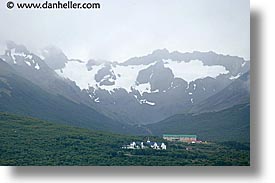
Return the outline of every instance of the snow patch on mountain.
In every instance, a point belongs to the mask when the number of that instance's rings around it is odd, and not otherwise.
[[[134,95],[134,96],[139,103],[142,104],[147,104],[151,106],[152,106],[156,105],[156,103],[151,101],[149,101],[146,99],[139,99],[137,95]]]
[[[241,75],[241,73],[238,73],[236,76],[232,76],[228,79],[233,80],[238,79]]]
[[[126,90],[127,92],[131,92],[133,87],[141,93],[148,92],[150,91],[150,85],[148,84],[137,85],[136,82],[136,81],[139,71],[144,69],[154,64],[149,64],[151,65],[138,65],[132,66],[114,65],[112,68],[113,73],[117,76],[114,85],[103,85],[99,87],[102,89],[104,89],[109,91],[113,91],[118,88],[122,88]]]
[[[136,81],[139,74],[139,72],[152,66],[159,63],[155,62],[145,65],[126,65],[115,63],[106,62],[99,64],[93,64],[91,67],[87,68],[87,62],[81,62],[77,60],[71,60],[66,63],[64,68],[55,70],[57,74],[63,77],[71,80],[75,82],[77,86],[81,89],[88,89],[92,88],[96,89],[100,89],[108,91],[109,93],[121,88],[126,90],[129,93],[135,90],[139,92],[141,96],[145,93],[157,93],[161,90],[155,88],[153,92],[151,87],[152,87],[150,82],[140,84]],[[230,72],[223,66],[219,65],[210,66],[204,65],[202,61],[198,60],[192,60],[188,62],[183,62],[168,60],[163,60],[164,66],[166,68],[170,68],[175,78],[180,78],[188,82],[187,90],[189,87],[190,82],[199,79],[207,77],[215,78],[221,74],[226,74]],[[193,84],[191,87],[196,90],[197,85]],[[151,73],[150,80],[152,79],[153,73]],[[153,106],[153,103],[148,104]]]
[[[16,58],[17,56],[26,57],[26,54],[24,53],[17,53],[15,52],[15,48],[14,48],[10,50],[10,54],[13,60],[16,61]]]
[[[100,101],[99,102],[99,97],[97,97],[94,101],[94,102],[99,103]]]
[[[36,63],[35,68],[36,70],[40,70],[40,67],[38,63]]]
[[[40,69],[40,67],[36,61],[34,59],[33,55],[30,53],[20,52],[15,50],[17,49],[13,48],[9,50],[10,52],[10,56],[13,62],[13,64],[18,64],[17,60],[22,60],[23,58],[23,62],[30,67],[34,66],[35,69],[38,70]]]
[[[145,92],[150,93],[151,89],[151,87],[149,83],[143,83],[145,84],[141,84],[133,86],[134,89],[139,91],[141,95]],[[153,91],[152,92],[152,93],[156,93],[159,91],[157,90]]]
[[[29,61],[25,61],[25,63],[29,66],[31,66],[31,63]]]
[[[226,67],[220,65],[210,66],[204,65],[202,61],[198,60],[192,60],[189,62],[183,62],[173,61],[169,59],[170,60],[164,60],[164,64],[166,68],[167,67],[171,69],[175,77],[184,79],[186,81],[189,83],[189,82],[194,81],[197,79],[208,77],[210,77],[215,78],[221,74],[226,74],[230,72],[224,68]]]
[[[140,104],[147,104],[152,106],[156,105],[156,103],[145,100],[147,99],[142,99],[141,101],[140,99]]]
[[[97,84],[97,83],[94,78],[94,77],[98,70],[102,68],[104,66],[102,65],[98,66],[94,66],[92,70],[88,71],[86,67],[86,63],[82,62],[75,61],[71,61],[67,63],[66,64],[65,68],[57,70],[56,71],[55,69],[56,73],[65,78],[67,78],[71,80],[76,82],[77,86],[81,88],[79,89],[89,89],[89,86],[96,86]]]
[[[122,88],[126,90],[127,92],[131,92],[133,87],[141,93],[150,92],[150,87],[149,83],[145,84],[136,84],[136,79],[139,71],[144,69],[154,64],[146,65],[127,66],[121,65],[116,65],[118,64],[111,65],[112,72],[116,77],[113,85],[99,85],[99,82],[96,82],[95,77],[99,70],[105,67],[105,64],[98,65],[94,65],[91,70],[88,70],[86,66],[86,62],[70,61],[65,65],[65,68],[56,70],[55,69],[56,73],[65,78],[75,81],[78,86],[82,89],[88,89],[92,87],[99,89],[103,89],[109,91],[114,91],[115,89]],[[107,77],[109,76],[107,75],[103,78]]]

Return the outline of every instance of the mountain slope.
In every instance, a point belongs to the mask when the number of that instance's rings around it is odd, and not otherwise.
[[[44,54],[41,56],[36,55],[27,49],[24,45],[20,45],[15,43],[11,41],[7,41],[7,48],[4,54],[0,56],[0,58],[10,65],[17,73],[17,74],[38,86],[49,93],[56,95],[60,95],[74,102],[78,103],[82,103],[87,105],[93,107],[91,102],[89,102],[90,99],[86,92],[82,92],[79,88],[73,81],[59,77],[56,73],[50,66],[54,68],[52,63],[57,63],[57,66],[67,61],[67,57],[59,50],[54,48],[48,48],[44,50],[49,54]]]
[[[174,134],[194,134],[198,135],[198,138],[202,140],[217,141],[225,141],[229,140],[249,142],[250,126],[250,104],[241,104],[218,112],[214,112],[204,113],[196,115],[188,114],[176,115],[166,119],[158,123],[150,124],[146,126],[155,135],[160,135],[169,133]]]
[[[35,85],[31,82],[19,76],[15,70],[6,63],[0,60],[0,111],[22,114],[56,122],[61,123],[98,130],[109,131],[120,133],[137,133],[137,129],[128,125],[113,120],[99,113],[93,109],[85,105],[73,102],[62,96],[58,95],[54,95],[47,92],[43,90],[39,87]]]
[[[218,111],[229,108],[235,105],[247,103],[251,102],[250,101],[250,74],[251,73],[247,72],[235,80],[228,86],[216,94],[197,104],[193,106],[191,110],[188,112],[193,113],[202,113],[207,112]]]

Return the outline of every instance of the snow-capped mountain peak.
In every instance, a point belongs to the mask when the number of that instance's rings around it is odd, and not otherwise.
[[[56,70],[56,73],[65,78],[75,81],[77,85],[82,89],[88,89],[92,87],[99,89],[110,91],[114,91],[117,89],[125,89],[129,93],[136,89],[142,95],[144,93],[153,93],[160,90],[160,88],[154,88],[154,80],[158,77],[162,75],[166,75],[172,78],[178,78],[188,82],[189,83],[198,79],[209,77],[215,78],[220,75],[229,73],[229,71],[225,69],[225,67],[220,65],[214,66],[210,66],[204,65],[202,61],[198,60],[192,60],[188,62],[180,61],[174,61],[170,59],[166,60],[162,60],[151,63],[146,65],[142,64],[136,65],[127,65],[115,63],[106,63],[96,64],[92,65],[91,62],[81,62],[73,60],[66,62],[64,68]],[[169,87],[162,88],[162,90],[169,89],[174,82],[171,82]],[[145,76],[148,78],[144,80]]]
[[[8,63],[26,78],[37,84],[41,87],[52,93],[65,96],[73,101],[95,107],[101,111],[120,120],[125,120],[129,123],[149,123],[156,122],[175,114],[189,111],[201,102],[217,94],[232,83],[242,78],[243,74],[249,72],[250,62],[238,57],[217,54],[213,52],[204,52],[182,53],[177,51],[171,52],[165,49],[161,50],[157,50],[148,55],[140,57],[134,57],[124,62],[112,62],[108,61],[91,59],[87,61],[67,58],[65,54],[59,49],[52,47],[45,48],[41,57],[34,54],[29,51],[23,46],[14,44],[10,44],[7,48],[5,54],[0,56],[4,61]]]
[[[40,70],[41,66],[41,59],[37,56],[29,51],[28,51],[26,47],[22,45],[18,45],[10,41],[8,42],[7,43],[7,47],[5,51],[4,55],[1,55],[1,58],[5,61],[11,64],[23,66],[28,66],[26,67],[32,68],[36,70]]]

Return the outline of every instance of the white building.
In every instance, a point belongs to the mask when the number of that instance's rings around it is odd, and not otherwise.
[[[161,149],[166,150],[166,146],[163,142],[161,145]]]

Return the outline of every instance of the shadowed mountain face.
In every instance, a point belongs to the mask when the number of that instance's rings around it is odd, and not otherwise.
[[[250,67],[250,62],[239,57],[224,55],[220,55],[213,52],[196,52],[190,53],[170,52],[165,49],[161,50],[157,50],[146,56],[132,58],[122,63],[104,61],[92,59],[86,62],[81,60],[69,59],[66,56],[59,48],[48,47],[43,50],[41,56],[36,55],[27,50],[24,46],[9,42],[5,53],[0,57],[7,63],[23,78],[38,86],[43,90],[50,94],[63,97],[72,102],[80,105],[84,105],[108,117],[126,124],[147,124],[157,122],[176,114],[189,112],[194,113],[198,113],[210,111],[218,111],[239,104],[249,101],[249,77],[245,80],[243,80]]]
[[[41,88],[46,91],[55,95],[61,95],[77,103],[89,104],[89,102],[86,102],[88,97],[82,94],[81,90],[76,86],[74,82],[64,78],[59,77],[54,70],[50,68],[46,62],[47,60],[43,60],[43,56],[39,57],[39,56],[29,51],[22,45],[18,45],[12,42],[8,42],[7,46],[7,50],[6,50],[4,55],[0,55],[1,59],[9,64],[17,73],[19,75],[33,83]],[[57,57],[56,60],[60,60]],[[62,59],[63,57],[59,58]]]
[[[183,114],[175,115],[157,123],[147,125],[146,127],[155,135],[160,135],[169,133],[174,134],[197,134],[200,139],[212,141],[224,141],[228,140],[233,141],[238,141],[249,142],[250,132],[250,105],[247,103],[234,106],[218,112],[214,112],[204,113],[196,115],[188,114]]]
[[[114,132],[117,133],[129,133],[133,134],[138,133],[142,133],[142,130],[138,130],[134,127],[114,120],[103,115],[99,113],[93,109],[83,104],[76,103],[60,95],[55,95],[47,92],[31,82],[20,76],[11,66],[4,62],[0,58],[0,111],[8,112],[36,117],[41,119],[53,121],[59,123],[68,124],[74,126],[83,127],[97,130]]]
[[[250,74],[251,73],[247,72],[237,79],[235,80],[230,84],[222,90],[216,94],[197,104],[190,110],[190,112],[195,113],[201,113],[215,111],[220,111],[220,110],[229,108],[235,105],[240,104],[249,103],[250,99]]]
[[[47,47],[42,50],[42,54],[41,56],[50,68],[54,70],[57,69],[59,69],[65,67],[65,65],[69,60],[65,54],[60,49],[53,47]]]

